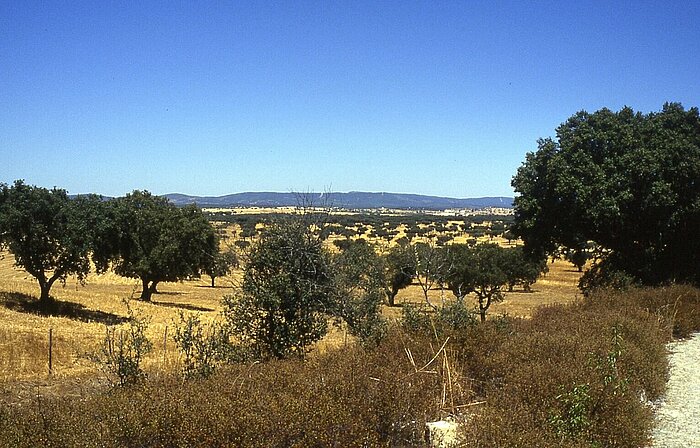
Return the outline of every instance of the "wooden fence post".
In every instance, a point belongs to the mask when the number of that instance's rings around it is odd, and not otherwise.
[[[167,341],[168,327],[166,324],[164,332],[163,345],[163,365],[165,365],[166,361],[167,345]]]
[[[50,328],[49,331],[49,336],[48,359],[48,363],[49,375],[53,374],[52,373],[52,328]]]

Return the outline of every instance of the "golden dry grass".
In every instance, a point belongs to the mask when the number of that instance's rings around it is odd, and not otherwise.
[[[78,318],[72,317],[43,316],[27,312],[9,304],[14,301],[26,300],[27,296],[38,297],[38,286],[35,280],[24,271],[13,266],[14,262],[12,255],[5,252],[0,262],[0,381],[15,379],[22,380],[44,378],[48,373],[48,342],[49,328],[53,333],[53,376],[73,376],[96,372],[95,365],[85,356],[98,350],[105,334],[107,324],[127,316],[127,310],[124,300],[139,296],[140,290],[139,282],[109,273],[102,275],[90,274],[84,287],[74,279],[70,277],[64,286],[56,284],[50,293],[58,300],[75,304],[79,307]],[[147,335],[154,344],[154,349],[147,359],[147,365],[175,362],[177,357],[173,341],[168,337],[165,346],[163,342],[167,331],[171,335],[179,313],[201,313],[204,320],[215,318],[219,309],[222,296],[231,292],[236,276],[235,272],[233,277],[217,279],[217,288],[211,288],[209,278],[178,283],[164,283],[159,285],[159,294],[155,295],[152,303],[129,300],[133,309],[150,320]]]
[[[536,307],[558,303],[571,303],[579,297],[579,291],[577,287],[578,281],[581,275],[570,263],[560,260],[549,264],[549,272],[542,276],[538,280],[532,287],[532,292],[524,292],[519,286],[512,292],[506,292],[504,302],[492,304],[489,313],[493,315],[504,313],[514,317],[530,317]],[[400,291],[396,299],[396,304],[411,303],[416,304],[425,303],[425,296],[419,284],[414,281],[412,285]],[[453,301],[453,294],[448,290],[433,289],[429,291],[429,299],[433,305],[439,305],[444,301]],[[385,309],[385,315],[391,317],[399,317],[401,313],[401,308]],[[472,297],[473,304],[476,305],[476,299]]]
[[[140,292],[140,283],[136,280],[124,278],[111,273],[100,275],[90,274],[84,287],[71,277],[64,286],[56,284],[51,293],[56,299],[81,306],[80,319],[56,316],[47,317],[29,313],[7,303],[17,298],[38,297],[38,286],[35,280],[24,271],[13,266],[14,257],[3,251],[0,258],[0,383],[11,381],[33,381],[46,379],[48,375],[48,340],[49,328],[53,333],[53,378],[71,379],[80,376],[93,376],[99,372],[86,356],[98,350],[103,340],[107,323],[126,316],[127,312],[124,300],[137,297]],[[239,270],[230,277],[217,279],[217,288],[210,288],[208,276],[199,280],[159,284],[160,294],[154,296],[152,304],[131,300],[133,309],[150,320],[147,335],[154,345],[154,350],[146,360],[146,368],[172,367],[179,362],[172,335],[179,313],[200,313],[204,321],[217,318],[222,296],[230,293],[242,274]],[[558,261],[550,265],[550,271],[534,285],[532,294],[519,291],[507,293],[504,302],[492,306],[490,314],[508,313],[513,316],[530,316],[535,307],[545,304],[572,302],[577,296],[576,284],[580,275],[569,263]],[[345,344],[348,336],[344,330],[334,328],[328,336],[315,347],[320,351]],[[423,291],[415,284],[399,292],[397,303],[419,303],[424,301]],[[450,291],[432,290],[429,298],[434,305],[453,298]],[[400,308],[386,308],[382,311],[386,317],[393,318],[400,316]],[[505,240],[495,239],[498,244],[509,245]],[[233,229],[227,227],[226,232],[230,238]]]

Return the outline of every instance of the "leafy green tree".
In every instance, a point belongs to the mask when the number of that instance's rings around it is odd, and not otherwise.
[[[211,277],[211,287],[215,288],[215,279],[221,277],[228,275],[232,269],[237,268],[239,265],[238,257],[234,251],[230,249],[226,249],[224,250],[220,250],[213,254],[205,263],[204,272]]]
[[[104,268],[111,263],[116,273],[126,277],[140,279],[142,283],[141,300],[150,301],[158,283],[164,281],[178,281],[191,277],[199,276],[213,256],[218,252],[217,241],[214,229],[199,209],[194,206],[188,206],[180,209],[169,203],[167,199],[155,196],[145,191],[136,191],[123,197],[111,201],[109,213],[111,222],[110,236],[103,237],[102,245],[96,249],[96,263]]]
[[[81,205],[96,204],[98,199],[94,197],[73,201],[69,199],[65,190],[55,188],[50,190],[40,187],[27,185],[21,180],[16,180],[12,186],[0,185],[0,245],[6,245],[14,256],[16,265],[24,269],[38,281],[40,289],[40,301],[45,308],[53,302],[50,292],[51,288],[56,281],[65,282],[68,275],[75,275],[82,283],[90,269],[89,257],[92,231]]]
[[[578,245],[577,247],[567,248],[564,251],[564,259],[573,264],[577,268],[578,272],[582,272],[587,262],[591,258],[591,254],[586,246],[587,245]]]
[[[509,248],[503,250],[502,269],[506,272],[508,279],[507,285],[508,291],[512,291],[515,285],[521,284],[523,288],[526,292],[531,292],[531,285],[535,283],[540,274],[548,270],[547,259],[535,260],[530,257],[526,256],[522,246]]]
[[[224,301],[226,318],[240,344],[249,348],[256,358],[283,358],[294,355],[303,357],[311,344],[322,338],[327,333],[327,321],[334,309],[333,279],[330,264],[330,257],[319,236],[304,219],[296,217],[283,221],[271,223],[261,234],[250,250],[239,294],[225,297]]]
[[[403,239],[403,243],[400,243],[390,248],[388,252],[382,257],[383,265],[384,290],[387,298],[387,302],[389,306],[395,306],[395,298],[400,290],[410,286],[416,271],[416,266],[415,259],[412,247],[408,243],[406,239]]]
[[[333,291],[335,297],[332,314],[339,319],[346,322],[351,334],[355,336],[364,344],[376,344],[386,331],[386,322],[381,316],[381,306],[383,299],[385,285],[381,260],[375,251],[374,247],[362,238],[351,243],[345,250],[334,256],[332,261],[333,277]]]
[[[700,149],[700,118],[697,107],[686,110],[678,103],[666,103],[660,112],[641,114],[627,107],[618,112],[602,109],[593,113],[579,112],[557,128],[556,138],[539,139],[537,152],[527,154],[526,159],[513,178],[512,185],[516,191],[514,233],[524,239],[527,251],[540,257],[554,253],[558,246],[575,249],[581,241],[592,241],[606,255],[584,276],[581,286],[601,283],[602,279],[626,278],[646,284],[658,284],[673,280],[700,283],[700,233]]]
[[[491,304],[503,300],[502,288],[509,282],[508,272],[504,269],[507,249],[502,248],[495,244],[489,243],[484,243],[471,247],[467,245],[457,244],[451,246],[449,254],[451,268],[447,274],[445,280],[448,287],[459,301],[463,301],[467,294],[474,293],[477,298],[479,315],[483,323],[486,319],[486,315]]]

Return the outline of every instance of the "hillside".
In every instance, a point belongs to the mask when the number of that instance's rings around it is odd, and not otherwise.
[[[509,197],[455,198],[396,193],[372,192],[333,192],[331,193],[310,193],[305,195],[307,202],[311,201],[312,205],[337,207],[351,209],[363,209],[380,208],[403,209],[440,210],[449,209],[477,209],[493,207],[511,208],[513,199]],[[195,203],[201,207],[259,206],[266,207],[296,206],[303,202],[300,195],[296,193],[262,192],[245,192],[215,197],[192,196],[183,194],[165,194],[167,198],[176,205],[184,205]]]

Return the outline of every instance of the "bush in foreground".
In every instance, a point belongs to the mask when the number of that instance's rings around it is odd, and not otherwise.
[[[17,447],[50,446],[72,447],[165,446],[324,447],[424,446],[423,424],[457,410],[470,415],[461,426],[463,447],[645,447],[653,420],[651,411],[641,398],[656,399],[663,394],[667,372],[665,344],[674,333],[681,336],[700,329],[700,289],[678,286],[665,288],[600,293],[574,305],[543,307],[529,320],[501,318],[451,331],[446,326],[440,340],[420,326],[414,331],[393,329],[377,347],[369,349],[358,345],[309,356],[306,360],[292,359],[233,365],[221,369],[208,378],[183,381],[181,377],[153,374],[144,383],[82,398],[45,399],[38,396],[35,403],[0,409],[0,446]]]

